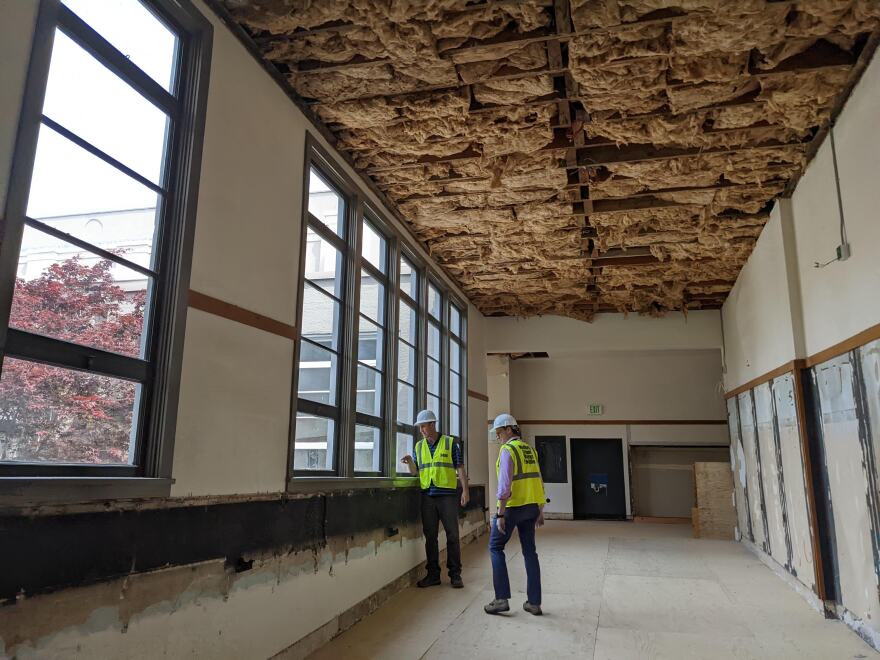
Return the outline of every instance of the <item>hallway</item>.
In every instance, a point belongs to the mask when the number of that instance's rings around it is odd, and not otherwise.
[[[464,549],[464,590],[451,590],[444,575],[444,586],[422,590],[411,587],[393,597],[387,604],[311,656],[315,660],[342,658],[461,659],[525,657],[540,658],[591,658],[599,660],[710,658],[714,660],[759,658],[834,659],[874,657],[875,652],[839,621],[824,620],[808,603],[738,543],[690,539],[690,526],[600,522],[549,521],[538,537],[538,550],[542,564],[544,617],[534,618],[522,610],[526,577],[515,539],[510,543],[508,557],[514,596],[509,614],[492,618],[481,609],[492,597],[490,568],[485,536]]]

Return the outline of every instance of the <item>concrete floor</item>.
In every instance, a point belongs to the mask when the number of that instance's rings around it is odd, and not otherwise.
[[[441,587],[407,589],[310,657],[329,660],[378,658],[411,659],[573,658],[601,660],[654,659],[831,659],[879,657],[872,649],[842,623],[822,618],[805,600],[739,543],[692,539],[690,526],[638,523],[549,521],[536,540],[542,567],[544,617],[533,617],[520,609],[525,598],[525,572],[515,537],[507,548],[513,592],[510,614],[491,617],[481,609],[493,596],[486,535],[464,549],[464,589],[453,591],[445,580]]]

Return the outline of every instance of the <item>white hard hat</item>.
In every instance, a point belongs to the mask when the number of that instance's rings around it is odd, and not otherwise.
[[[493,426],[493,431],[503,427],[512,426],[518,426],[516,419],[511,415],[507,413],[504,413],[497,416],[494,421]]]
[[[436,423],[437,419],[434,412],[426,409],[419,412],[417,416],[415,424],[418,425],[430,423]]]

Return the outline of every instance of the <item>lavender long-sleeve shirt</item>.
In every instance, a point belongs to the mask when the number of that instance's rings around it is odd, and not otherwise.
[[[506,451],[502,449],[500,451],[500,466],[498,479],[497,496],[498,500],[506,501],[511,495],[511,488],[513,472],[513,460],[510,451]]]

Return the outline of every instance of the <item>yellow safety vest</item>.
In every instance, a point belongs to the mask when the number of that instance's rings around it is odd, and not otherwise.
[[[501,451],[507,450],[511,454],[514,468],[511,485],[511,495],[506,504],[507,508],[524,506],[528,504],[545,505],[546,497],[538,463],[537,454],[533,448],[518,438],[514,438],[502,446],[496,464],[496,476],[500,476]]]
[[[428,441],[424,438],[416,444],[416,452],[417,456],[421,489],[428,490],[432,484],[440,488],[455,489],[457,485],[457,476],[452,454],[453,438],[446,436],[440,436],[438,440],[432,457]]]

